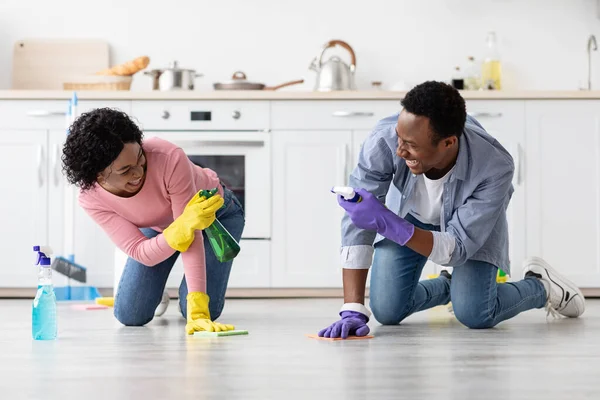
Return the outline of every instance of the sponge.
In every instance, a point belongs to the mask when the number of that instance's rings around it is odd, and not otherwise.
[[[227,331],[213,332],[204,331],[200,331],[194,332],[194,336],[207,337],[233,336],[236,335],[247,335],[249,331],[245,330],[231,330]]]
[[[95,303],[99,305],[105,305],[103,306],[113,307],[114,305],[114,297],[99,297],[95,299]]]

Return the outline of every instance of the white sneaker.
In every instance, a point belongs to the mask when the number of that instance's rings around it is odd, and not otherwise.
[[[555,270],[544,260],[538,257],[532,257],[524,262],[524,277],[534,276],[542,281],[548,293],[548,297],[546,305],[547,315],[552,314],[555,318],[559,314],[566,317],[574,318],[582,315],[585,309],[585,299],[579,288]]]
[[[160,303],[157,307],[154,315],[158,317],[158,316],[162,316],[166,311],[168,307],[170,300],[169,293],[165,290],[163,293],[163,295]]]

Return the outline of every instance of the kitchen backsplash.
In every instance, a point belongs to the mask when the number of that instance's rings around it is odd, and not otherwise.
[[[484,54],[487,32],[493,30],[497,34],[503,69],[503,89],[555,90],[576,90],[586,82],[587,67],[586,44],[588,35],[600,33],[600,21],[595,0],[370,0],[305,0],[301,2],[282,0],[238,0],[220,1],[198,0],[173,0],[152,5],[146,0],[105,0],[99,3],[73,0],[0,0],[0,89],[10,89],[12,46],[15,41],[27,38],[99,38],[110,42],[112,64],[120,63],[140,55],[148,55],[151,60],[149,68],[163,68],[176,59],[182,67],[195,69],[205,76],[196,80],[196,90],[212,90],[212,83],[228,80],[236,70],[244,71],[249,80],[274,85],[287,81],[304,78],[305,84],[282,90],[312,90],[315,74],[307,68],[326,41],[339,38],[352,45],[357,57],[356,81],[359,89],[370,89],[372,81],[381,81],[383,89],[402,89],[427,79],[450,80],[457,66],[465,66],[469,55],[478,58]],[[132,90],[151,90],[152,79],[139,73],[134,79]],[[600,52],[593,52],[593,86],[600,89]],[[338,54],[347,60],[347,56],[341,49]]]

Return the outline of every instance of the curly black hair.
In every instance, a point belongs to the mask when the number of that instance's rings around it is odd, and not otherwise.
[[[142,144],[143,133],[132,119],[124,112],[109,108],[99,108],[82,114],[72,125],[63,148],[63,170],[69,182],[78,186],[83,190],[88,190],[95,184],[98,174],[111,164],[118,156],[124,147],[124,144],[136,142]]]
[[[416,86],[409,91],[401,101],[401,104],[405,110],[413,114],[429,118],[430,124],[434,134],[431,141],[435,145],[445,138],[453,136],[460,138],[466,121],[466,108],[465,101],[457,90],[453,87],[443,82],[431,81],[427,81]]]

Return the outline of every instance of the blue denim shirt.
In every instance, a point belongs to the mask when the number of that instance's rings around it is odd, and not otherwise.
[[[456,245],[447,266],[459,266],[470,260],[484,261],[494,265],[510,274],[508,232],[506,211],[514,189],[512,183],[514,168],[513,160],[508,151],[473,118],[468,116],[463,133],[459,140],[459,149],[456,164],[443,188],[440,230],[454,236]],[[350,176],[349,185],[356,188],[364,188],[372,193],[391,210],[404,217],[409,213],[411,196],[416,182],[416,176],[411,173],[403,159],[396,155],[398,141],[395,129],[399,113],[380,121],[362,145],[357,165]],[[363,230],[354,226],[346,213],[342,220],[342,263],[344,268],[369,268],[372,262],[373,244],[384,238],[372,231]]]

